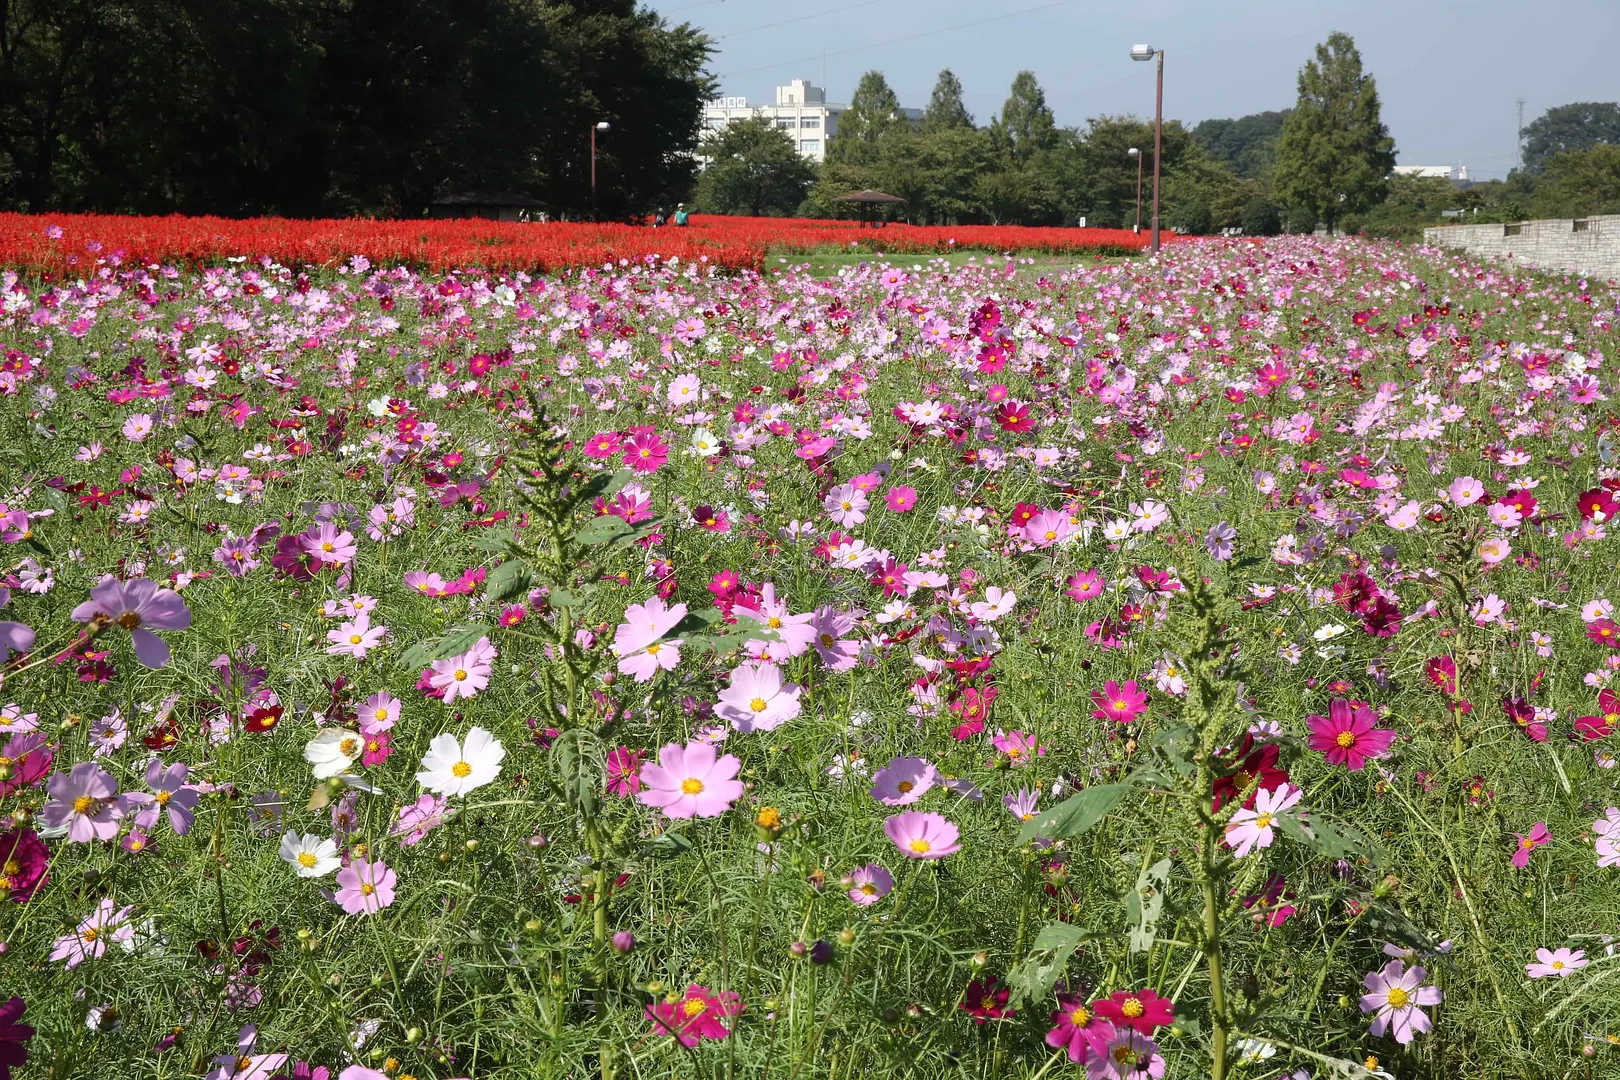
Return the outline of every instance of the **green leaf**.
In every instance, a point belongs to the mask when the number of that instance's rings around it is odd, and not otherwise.
[[[576,505],[588,503],[598,497],[610,498],[621,490],[631,481],[633,474],[629,469],[622,469],[612,473],[602,472],[592,477],[574,493],[574,501]]]
[[[584,546],[596,546],[634,534],[636,530],[621,518],[613,515],[604,515],[592,519],[575,534],[574,540]]]
[[[478,623],[454,625],[435,637],[419,642],[403,652],[395,662],[396,666],[407,671],[417,671],[435,661],[464,652],[481,638],[487,636],[492,628],[487,624]]]
[[[1124,783],[1088,787],[1053,808],[1026,822],[1019,834],[1017,842],[1021,845],[1035,839],[1053,840],[1081,835],[1097,825],[1131,788],[1132,784]]]
[[[1168,857],[1142,870],[1133,889],[1125,898],[1126,920],[1130,924],[1128,947],[1131,952],[1148,951],[1156,935],[1156,924],[1163,910],[1171,862]]]
[[[1008,972],[1007,983],[1013,992],[1011,1003],[1016,1008],[1030,1001],[1037,1001],[1047,997],[1078,946],[1095,935],[1069,923],[1055,922],[1046,925],[1038,932],[1029,957],[1017,964]]]
[[[68,503],[62,492],[54,488],[44,486],[41,490],[41,496],[48,505],[58,513],[65,513],[68,509]]]
[[[1338,859],[1360,854],[1372,855],[1376,849],[1372,841],[1358,829],[1344,824],[1333,825],[1315,816],[1304,822],[1292,814],[1275,819],[1276,826],[1285,834],[1312,847],[1325,858]]]
[[[503,602],[527,591],[533,581],[533,573],[527,563],[518,559],[509,559],[496,567],[489,574],[486,582],[485,599],[495,602]]]
[[[499,555],[521,554],[513,536],[509,533],[481,533],[474,534],[471,540],[472,546],[479,550]]]
[[[663,859],[676,858],[692,849],[694,842],[683,832],[666,832],[652,838],[640,847],[640,853],[644,858]]]

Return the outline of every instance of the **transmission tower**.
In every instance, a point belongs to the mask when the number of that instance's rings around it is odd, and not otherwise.
[[[1522,168],[1522,150],[1524,123],[1523,117],[1526,98],[1520,97],[1516,99],[1517,117],[1514,163],[1514,169]]]

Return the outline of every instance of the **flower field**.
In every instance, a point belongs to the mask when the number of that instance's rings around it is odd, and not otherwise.
[[[224,263],[231,258],[268,257],[296,269],[337,267],[356,254],[374,263],[405,264],[433,272],[479,267],[493,272],[546,271],[625,260],[676,259],[730,269],[759,268],[767,252],[797,254],[851,246],[890,253],[940,253],[957,250],[1088,255],[1129,253],[1146,248],[1149,236],[1122,229],[1035,228],[1018,226],[910,226],[894,223],[880,230],[864,229],[856,221],[737,217],[697,215],[688,227],[661,229],[612,223],[508,223],[480,220],[318,220],[72,215],[27,215],[0,213],[0,266],[78,277],[103,266],[160,263],[194,266]]]
[[[760,222],[677,230],[468,224],[149,221],[0,218],[0,543],[0,1078],[206,1077],[210,1080],[729,1077],[1592,1077],[1620,1075],[1620,772],[1614,387],[1615,287],[1352,240],[1175,243],[1161,258],[1040,272],[916,257],[849,267],[830,278],[756,270],[762,250],[811,244],[804,223]],[[966,232],[888,228],[927,252]]]

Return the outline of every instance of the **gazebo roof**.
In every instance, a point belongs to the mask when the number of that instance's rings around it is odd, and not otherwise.
[[[907,202],[902,198],[874,190],[866,189],[836,197],[831,201],[876,204],[897,204]]]

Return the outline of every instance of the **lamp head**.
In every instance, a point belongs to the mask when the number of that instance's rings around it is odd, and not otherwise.
[[[1151,46],[1146,44],[1136,44],[1131,47],[1130,51],[1130,55],[1133,60],[1140,61],[1146,61],[1150,60],[1155,56],[1157,51]]]
[[[1127,151],[1128,157],[1135,158],[1139,156],[1140,152],[1139,148],[1135,147],[1130,147]]]
[[[611,127],[610,123],[606,121],[600,121],[595,124],[595,130],[602,133],[610,131]]]

